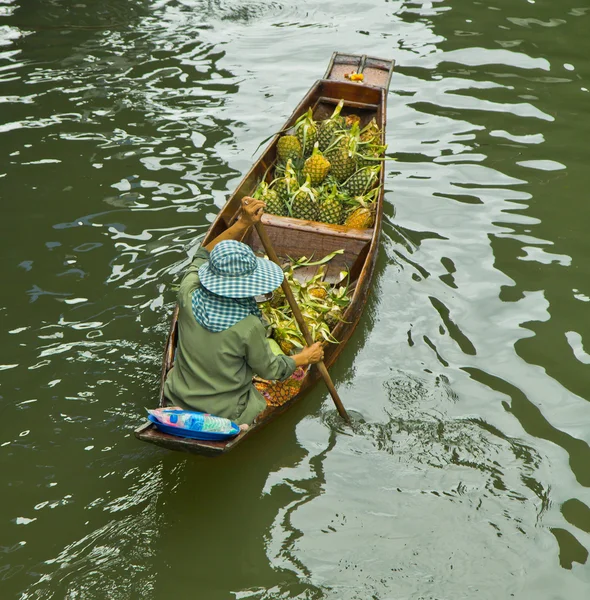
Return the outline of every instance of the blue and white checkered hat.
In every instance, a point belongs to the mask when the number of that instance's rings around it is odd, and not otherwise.
[[[282,269],[276,264],[267,259],[257,258],[251,248],[245,244],[234,240],[224,240],[216,245],[211,252],[209,261],[202,265],[198,271],[200,282],[207,290],[217,295],[229,298],[245,298],[265,294],[275,289],[282,283],[284,276]]]

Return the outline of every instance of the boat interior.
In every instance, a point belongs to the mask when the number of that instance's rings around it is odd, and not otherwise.
[[[341,271],[347,271],[352,286],[361,274],[376,228],[359,229],[266,214],[262,220],[277,254],[285,263],[305,257],[316,261],[337,250],[343,250],[343,254],[338,254],[326,265],[324,280],[333,284],[341,280]],[[359,116],[361,129],[375,118],[382,129],[384,120],[382,96],[384,92],[382,88],[359,86],[353,83],[320,80],[313,87],[294,112],[283,131],[292,126],[299,116],[312,107],[314,120],[323,120],[330,117],[340,100],[345,101],[340,115],[346,116],[354,114]],[[240,200],[243,196],[252,194],[261,180],[272,181],[276,157],[276,137],[236,190],[211,228],[205,244],[232,224],[239,214]],[[259,254],[264,254],[261,242],[253,229],[243,240]],[[296,277],[302,281],[315,275],[317,268],[306,267],[296,270]],[[379,183],[383,184],[383,172]]]

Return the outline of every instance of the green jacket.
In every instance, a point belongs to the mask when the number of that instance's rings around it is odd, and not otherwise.
[[[179,312],[178,325],[179,329],[178,344],[174,361],[174,366],[168,374],[164,388],[165,396],[176,405],[185,409],[201,411],[228,418],[239,424],[250,423],[266,406],[265,400],[252,384],[253,372],[266,380],[287,379],[296,369],[295,361],[291,357],[274,355],[266,338],[266,330],[259,318],[250,315],[222,332],[214,333],[202,327],[195,319],[192,309],[192,293],[199,286],[198,268],[209,259],[209,252],[201,247],[197,252],[182,280],[178,294]]]

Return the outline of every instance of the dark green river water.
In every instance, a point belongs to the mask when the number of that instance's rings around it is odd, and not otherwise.
[[[590,597],[590,293],[588,184],[590,156],[590,6],[586,0],[396,1],[100,0],[0,0],[0,170],[2,286],[0,305],[0,457],[1,463],[0,598],[26,600],[163,599],[433,600],[584,600]],[[332,373],[345,405],[365,417],[353,430],[343,427],[322,384],[294,409],[235,452],[215,461],[172,453],[137,441],[132,434],[156,400],[161,354],[175,297],[174,288],[197,241],[253,160],[259,144],[278,129],[314,81],[322,75],[334,49],[396,59],[388,103],[388,155],[384,228],[371,298],[360,324]]]

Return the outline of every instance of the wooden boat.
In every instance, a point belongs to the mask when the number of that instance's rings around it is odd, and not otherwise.
[[[358,229],[265,214],[262,220],[278,256],[296,258],[312,255],[317,260],[338,249],[345,250],[329,262],[325,280],[337,281],[342,270],[349,269],[352,294],[351,301],[344,315],[344,321],[339,323],[332,332],[339,343],[327,345],[324,363],[328,369],[335,361],[355,329],[365,306],[375,265],[382,222],[384,169],[381,169],[380,194],[377,200],[375,224],[372,229]],[[282,129],[287,130],[311,106],[316,121],[328,118],[340,100],[344,100],[342,115],[353,113],[359,115],[363,126],[375,117],[385,137],[387,94],[394,62],[363,56],[334,53],[324,78],[315,83],[294,111]],[[268,407],[248,430],[227,441],[204,441],[166,435],[148,421],[135,430],[137,439],[171,449],[209,456],[217,456],[230,451],[297,402],[319,377],[318,370],[312,366],[298,395],[280,407]],[[238,186],[211,226],[203,242],[207,244],[231,225],[239,211],[241,198],[252,193],[276,160],[277,134]],[[178,335],[178,306],[173,314],[162,367],[159,406],[163,407],[170,404],[163,394],[165,378],[173,364]],[[243,241],[259,252],[263,248],[256,232],[253,228]],[[346,76],[352,72],[364,74],[363,82],[352,82]],[[305,277],[305,269],[297,269],[298,277]]]

